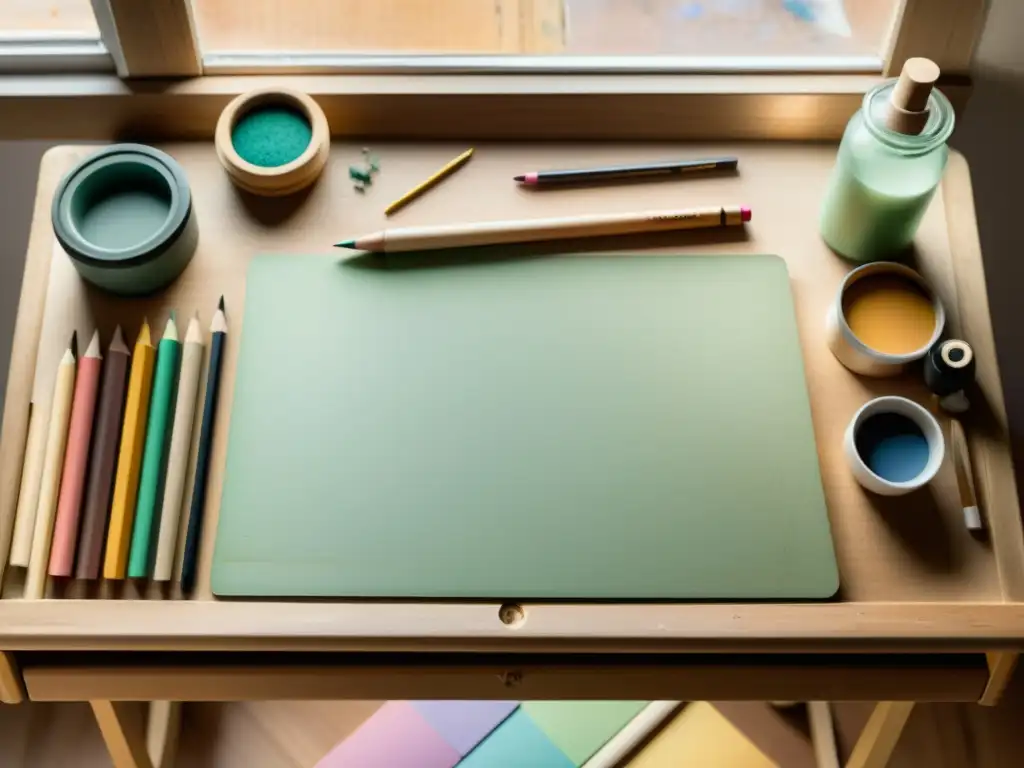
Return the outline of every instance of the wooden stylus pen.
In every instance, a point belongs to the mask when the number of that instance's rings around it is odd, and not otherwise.
[[[737,226],[751,220],[751,208],[740,206],[728,206],[678,210],[665,210],[544,219],[470,223],[439,226],[390,229],[338,243],[336,247],[378,252],[396,252],[541,241],[547,240]]]

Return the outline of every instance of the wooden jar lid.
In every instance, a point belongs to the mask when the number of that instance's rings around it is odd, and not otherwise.
[[[326,117],[317,103],[306,94],[288,89],[268,87],[253,90],[237,97],[228,104],[220,115],[215,132],[215,144],[218,158],[234,183],[245,191],[264,196],[281,196],[291,194],[308,186],[318,177],[326,163],[329,151],[330,137]],[[234,128],[243,117],[259,107],[272,105],[288,107],[297,111],[305,117],[311,127],[311,137],[308,145],[299,157],[285,164],[274,166],[260,166],[243,159],[236,150],[233,141]]]

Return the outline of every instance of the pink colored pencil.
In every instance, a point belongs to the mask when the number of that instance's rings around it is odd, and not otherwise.
[[[71,575],[76,547],[80,512],[93,425],[93,420],[102,364],[98,330],[94,335],[83,358],[79,361],[75,384],[68,437],[61,479],[54,533],[49,562],[49,575],[66,577]]]

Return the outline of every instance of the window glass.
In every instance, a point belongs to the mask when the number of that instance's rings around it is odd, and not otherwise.
[[[76,33],[80,36],[100,37],[90,0],[0,0],[0,37],[32,37]]]
[[[899,0],[302,0],[193,0],[200,42],[205,53],[264,52],[438,54],[537,54],[594,56],[779,57],[879,57]]]

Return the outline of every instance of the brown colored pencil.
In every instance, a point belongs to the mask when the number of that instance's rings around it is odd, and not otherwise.
[[[86,484],[81,533],[79,537],[77,563],[75,575],[80,579],[97,579],[99,575],[113,486],[130,360],[130,353],[118,325],[107,352],[95,418],[94,435]]]

